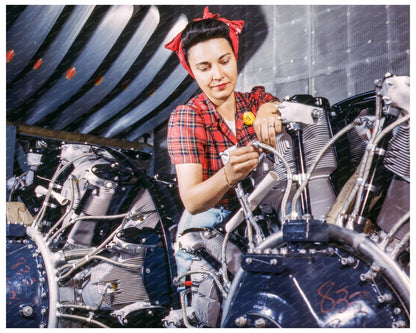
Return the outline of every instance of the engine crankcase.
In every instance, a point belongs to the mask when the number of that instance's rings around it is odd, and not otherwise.
[[[349,246],[335,242],[325,243],[292,242],[278,248],[269,248],[242,255],[242,267],[233,282],[228,299],[225,305],[222,327],[264,327],[297,328],[347,327],[351,328],[378,327],[409,327],[408,304],[400,297],[400,293],[381,271],[377,273],[374,264],[355,251]]]

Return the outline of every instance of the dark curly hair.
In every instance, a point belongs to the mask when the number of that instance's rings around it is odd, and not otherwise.
[[[221,21],[214,19],[202,19],[204,20],[194,21],[189,23],[183,31],[181,38],[184,54],[188,62],[188,52],[191,47],[201,42],[216,38],[222,38],[226,39],[229,43],[234,52],[233,46],[229,34],[230,34],[230,30],[227,24]]]

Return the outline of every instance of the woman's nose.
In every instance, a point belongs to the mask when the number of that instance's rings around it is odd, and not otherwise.
[[[223,72],[220,66],[219,65],[215,65],[212,67],[213,75],[213,79],[218,80],[223,78]]]

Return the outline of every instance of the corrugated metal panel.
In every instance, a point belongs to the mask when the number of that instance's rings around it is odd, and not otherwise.
[[[39,89],[54,72],[70,48],[93,11],[94,6],[78,6],[72,12],[70,16],[46,51],[41,54],[42,64],[38,69],[27,72],[19,81],[14,84],[12,89],[7,94],[7,111],[9,112],[20,106]],[[17,35],[21,35],[24,33],[20,31]],[[9,72],[14,69],[8,67]]]
[[[67,75],[61,78],[46,92],[40,97],[36,101],[27,111],[24,120],[25,123],[31,125],[35,124],[68,100],[89,80],[114,45],[124,28],[125,28],[133,13],[133,6],[112,6],[104,16],[85,46],[82,50],[77,58],[71,65],[68,70],[72,68],[76,71],[74,76],[70,79]]]
[[[55,128],[60,129],[64,128],[80,116],[86,113],[91,108],[100,102],[121,80],[133,64],[135,60],[139,57],[144,47],[151,37],[159,23],[160,17],[158,10],[155,6],[151,6],[135,32],[121,53],[111,65],[107,72],[102,75],[102,82],[91,87],[88,91],[72,104],[62,111],[54,123]],[[87,133],[88,131],[83,132],[80,128],[80,133]]]
[[[15,54],[13,61],[9,62],[7,66],[7,84],[11,83],[29,62],[51,30],[62,11],[64,6],[36,6],[27,6],[25,9],[13,24],[7,33],[6,42],[7,51],[14,50]]]

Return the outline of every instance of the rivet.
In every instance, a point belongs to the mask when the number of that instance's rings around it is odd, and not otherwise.
[[[32,315],[34,311],[32,307],[33,306],[27,305],[25,305],[21,310],[20,312],[22,316],[27,317],[33,316]]]
[[[247,324],[247,318],[246,318],[242,316],[239,317],[235,319],[235,324],[240,327],[245,327]]]
[[[255,327],[259,328],[263,328],[266,327],[266,322],[264,318],[260,318],[256,320],[255,319],[254,325],[255,323]]]

